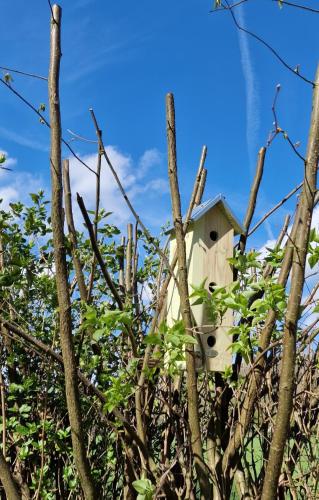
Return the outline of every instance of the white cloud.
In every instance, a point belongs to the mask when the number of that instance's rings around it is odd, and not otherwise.
[[[138,170],[137,174],[138,178],[140,178],[144,177],[147,172],[153,167],[155,167],[161,164],[162,158],[161,154],[160,153],[157,149],[153,148],[153,149],[146,150],[142,156],[141,157],[138,163]]]
[[[78,193],[83,197],[87,210],[95,210],[96,178],[94,174],[80,164],[73,156],[70,160],[70,168],[71,186],[73,197],[74,214],[77,226],[82,228],[83,220],[76,203],[76,193]],[[101,189],[100,206],[109,212],[113,212],[117,223],[121,224],[129,219],[129,212],[116,186],[113,176],[104,159],[102,160],[101,181]],[[135,180],[131,173],[132,169],[132,161],[130,157],[120,153],[117,149],[109,146],[107,152],[125,189],[131,187]],[[96,171],[97,158],[97,154],[81,157],[89,167]]]
[[[152,176],[151,167],[160,165],[161,154],[155,149],[146,150],[139,160],[134,162],[131,156],[123,153],[113,146],[107,146],[106,151],[116,171],[127,194],[141,216],[148,224],[153,221],[158,214],[153,197],[168,192],[168,184],[166,179]],[[29,194],[44,189],[48,200],[50,196],[50,190],[47,182],[39,175],[15,169],[15,173],[0,170],[1,179],[0,196],[3,200],[2,207],[7,208],[11,202],[21,201],[25,203],[29,201]],[[76,225],[80,231],[83,227],[83,219],[76,201],[76,192],[82,196],[88,210],[95,210],[96,182],[96,176],[73,157],[69,159],[74,216]],[[102,162],[100,207],[108,212],[112,212],[111,221],[121,227],[133,218],[133,217],[123,197],[109,168],[103,158]],[[83,161],[92,169],[96,171],[97,159],[97,154],[82,156]],[[6,151],[1,150],[7,157],[7,164],[13,166],[17,162]],[[158,228],[163,221],[157,220]],[[148,203],[150,197],[153,203]]]
[[[2,209],[6,209],[9,207],[9,203],[18,201],[19,197],[19,193],[18,190],[11,186],[5,186],[7,187],[0,188],[0,199],[2,200],[1,207]]]
[[[19,171],[15,168],[15,171],[9,171],[0,169],[0,176],[1,180],[0,191],[0,199],[2,200],[1,207],[3,209],[7,209],[10,203],[19,201],[24,202],[29,202],[29,193],[37,192],[39,190],[44,187],[43,179],[39,176],[27,172]],[[5,155],[6,160],[2,165],[7,168],[14,169],[12,168],[17,166],[17,159],[10,156],[8,152],[1,148],[0,149],[0,155]]]
[[[145,193],[166,193],[168,190],[167,180],[161,178],[157,178],[148,180],[145,177],[149,169],[160,161],[160,155],[156,149],[146,150],[136,165],[130,156],[122,153],[115,146],[109,146],[105,149],[120,179],[123,186],[132,202],[136,202],[138,195]],[[113,212],[112,221],[119,225],[123,225],[133,218],[128,207],[119,190],[115,180],[111,172],[104,159],[102,160],[101,187],[101,199],[100,206],[108,212]],[[76,203],[76,193],[78,192],[83,198],[86,206],[88,210],[95,210],[96,179],[93,173],[84,167],[75,158],[70,158],[70,168],[71,186],[74,202],[74,214],[76,222],[79,228],[83,226],[83,220]],[[93,154],[82,158],[89,167],[96,171],[97,155]],[[143,212],[141,216],[143,219]]]
[[[169,192],[169,188],[167,180],[160,178],[156,179],[154,179],[146,183],[142,184],[135,184],[129,191],[129,197],[134,198],[138,195],[145,193],[149,193],[152,191],[156,193],[164,194]]]
[[[27,172],[11,172],[5,171],[1,177],[0,198],[3,200],[1,204],[1,209],[7,209],[10,203],[15,202],[29,203],[30,199],[29,194],[38,192],[41,189],[45,188],[44,180],[39,176],[35,176]],[[46,191],[47,197],[49,193]]]

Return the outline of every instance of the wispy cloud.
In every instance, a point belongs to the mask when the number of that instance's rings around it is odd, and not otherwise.
[[[27,147],[31,149],[40,151],[44,152],[48,152],[50,148],[46,145],[34,139],[31,139],[15,132],[3,127],[0,127],[0,136],[10,141],[20,145],[23,146]]]
[[[90,75],[94,75],[95,72],[111,63],[119,60],[119,52],[127,45],[124,41],[123,42],[115,43],[94,52],[90,51],[83,53],[81,58],[77,65],[73,65],[64,71],[64,83],[73,83]]]
[[[138,163],[138,170],[137,174],[138,178],[140,178],[144,177],[147,172],[152,168],[158,166],[162,161],[162,156],[158,150],[154,148],[152,149],[146,150],[142,156],[141,157]]]
[[[253,173],[257,148],[258,133],[260,124],[259,107],[259,97],[257,87],[257,83],[250,50],[248,38],[247,34],[239,30],[238,31],[239,43],[242,69],[245,81],[246,99],[246,134],[249,159],[249,165],[251,173]],[[244,6],[240,5],[236,11],[239,24],[243,27],[245,27],[245,19]]]

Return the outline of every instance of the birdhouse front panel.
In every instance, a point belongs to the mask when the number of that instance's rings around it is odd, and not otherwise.
[[[191,286],[198,286],[206,279],[205,285],[209,294],[213,291],[215,286],[228,286],[233,280],[233,275],[231,267],[227,259],[233,256],[233,249],[234,229],[226,215],[222,204],[218,203],[191,224],[185,239],[187,256],[189,293],[193,292]],[[207,308],[202,304],[191,306],[198,334],[197,338],[202,344],[194,347],[198,354],[197,359],[197,369],[205,368],[211,371],[224,371],[227,366],[231,365],[232,356],[229,348],[232,340],[228,333],[233,324],[233,315],[231,310],[226,311],[221,324],[212,325],[207,314]],[[180,302],[176,284],[172,279],[168,288],[167,305],[167,317],[168,325],[172,325],[174,321],[181,319]],[[170,260],[174,256],[176,245],[175,236],[172,232],[170,246]],[[202,360],[202,351],[204,355],[204,364]]]
[[[206,279],[205,285],[208,293],[212,293],[215,286],[228,286],[233,280],[233,272],[227,259],[233,256],[234,229],[218,204],[207,212],[201,219],[194,223],[194,240],[196,250],[194,252],[188,280],[190,285],[198,286]],[[233,326],[233,315],[231,309],[226,312],[220,324],[212,325],[207,312],[207,308],[201,305],[192,306],[197,326],[200,333],[200,338],[205,356],[205,365],[208,370],[217,371],[224,371],[227,366],[231,365],[232,357],[230,347],[232,340],[227,331]]]

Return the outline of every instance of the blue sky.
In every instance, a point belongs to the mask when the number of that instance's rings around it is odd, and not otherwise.
[[[63,136],[69,140],[68,129],[91,139],[95,138],[88,107],[94,108],[109,151],[137,208],[147,225],[155,232],[170,217],[170,201],[167,181],[165,116],[165,94],[172,91],[175,95],[179,173],[183,206],[187,206],[203,143],[208,145],[206,199],[222,192],[240,220],[244,217],[257,151],[266,142],[273,120],[271,109],[276,84],[282,84],[277,109],[280,126],[287,131],[294,142],[301,141],[300,154],[305,153],[311,106],[311,87],[282,66],[267,49],[235,29],[228,12],[209,13],[213,0],[112,1],[106,0],[66,0],[60,2],[63,10],[61,93]],[[0,196],[7,202],[20,198],[25,199],[27,193],[49,185],[49,164],[48,160],[49,132],[34,115],[2,85],[0,91],[0,149],[6,152],[14,172],[1,174]],[[240,22],[272,44],[291,66],[300,65],[300,71],[310,79],[314,76],[319,53],[318,25],[319,15],[285,6],[281,10],[273,0],[251,0],[234,11]],[[47,75],[49,50],[49,8],[46,0],[34,0],[28,4],[21,0],[13,0],[2,7],[1,53],[0,65]],[[263,182],[256,213],[256,220],[302,180],[303,166],[282,138],[278,138],[268,151]],[[46,83],[12,74],[14,80],[12,85],[37,106],[47,102]],[[104,207],[115,211],[119,223],[125,223],[129,217],[110,175],[104,174]],[[290,203],[275,214],[252,239],[251,246],[259,247],[267,240],[277,236],[285,215],[293,207]],[[77,162],[72,162],[73,187],[86,197],[89,206],[93,200],[94,180]],[[73,142],[73,148],[94,166],[95,145]],[[316,7],[319,2],[308,0],[307,5]]]

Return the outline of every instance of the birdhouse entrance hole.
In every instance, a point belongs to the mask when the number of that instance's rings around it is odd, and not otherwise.
[[[214,335],[209,335],[207,338],[207,343],[208,347],[213,348],[216,343],[216,339]]]
[[[218,237],[218,235],[217,231],[214,231],[214,230],[210,232],[210,239],[213,241],[217,241]]]

